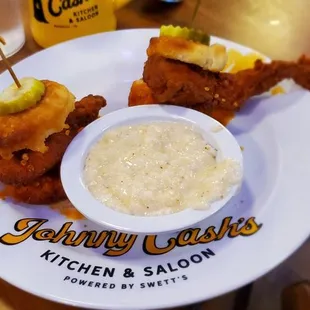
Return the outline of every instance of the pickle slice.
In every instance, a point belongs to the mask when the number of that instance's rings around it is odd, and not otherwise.
[[[21,87],[19,88],[14,84],[13,84],[4,90],[0,94],[0,115],[4,115],[16,113],[23,111],[37,104],[41,98],[45,91],[45,87],[43,82],[33,78],[27,77],[20,80]]]
[[[179,37],[206,45],[210,45],[210,36],[202,31],[200,30],[196,30],[192,28],[183,27],[170,25],[162,25],[160,29],[160,36],[166,36]]]

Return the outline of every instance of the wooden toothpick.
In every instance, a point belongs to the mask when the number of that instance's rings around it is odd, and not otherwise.
[[[193,27],[193,24],[197,15],[197,13],[201,3],[201,0],[197,0],[194,10],[191,21],[191,27]]]
[[[19,81],[10,64],[0,46],[0,55],[5,65],[7,70],[8,70],[16,85],[19,89],[21,86],[21,85]],[[1,42],[4,46],[6,44],[5,40],[0,36],[0,44]]]

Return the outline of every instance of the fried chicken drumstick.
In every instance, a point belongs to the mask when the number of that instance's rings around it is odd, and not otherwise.
[[[238,111],[250,97],[264,93],[285,79],[292,79],[298,84],[306,89],[310,89],[310,60],[303,56],[297,62],[275,61],[268,63],[257,60],[253,68],[242,70],[235,73],[223,72],[226,56],[226,48],[217,44],[209,46],[180,37],[166,36],[152,37],[146,52],[148,57],[144,65],[143,79],[133,82],[129,96],[129,106],[148,104],[170,104],[189,107],[209,115],[216,111],[225,111],[229,112]]]
[[[298,84],[306,89],[310,89],[310,61],[304,57],[301,57],[298,62],[273,61],[270,63],[264,63],[260,60],[257,60],[254,68],[241,71],[234,74],[204,70],[196,65],[188,64],[177,60],[169,59],[157,54],[149,56],[144,66],[143,79],[152,92],[152,95],[157,103],[173,104],[183,106],[195,108],[199,107],[207,109],[217,108],[216,107],[228,110],[239,110],[246,101],[250,97],[264,93],[281,81],[285,79],[292,79]]]

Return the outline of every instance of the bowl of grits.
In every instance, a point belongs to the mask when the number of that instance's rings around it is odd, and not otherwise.
[[[166,105],[146,105],[122,109],[105,115],[82,130],[71,143],[63,158],[61,168],[61,177],[64,189],[70,201],[87,218],[103,226],[126,232],[149,234],[181,230],[205,219],[224,207],[231,198],[237,194],[243,180],[243,163],[242,152],[238,143],[231,133],[217,121],[206,115],[188,108]]]

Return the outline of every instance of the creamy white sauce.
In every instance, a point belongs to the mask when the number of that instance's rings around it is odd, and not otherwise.
[[[208,208],[211,203],[226,196],[233,185],[240,183],[241,179],[241,171],[239,163],[229,159],[220,162],[216,161],[217,151],[205,141],[199,130],[188,123],[180,122],[157,122],[119,127],[107,131],[103,136],[90,150],[85,163],[84,180],[89,190],[96,199],[115,210],[133,215],[148,216],[174,213],[189,208],[201,209]]]

